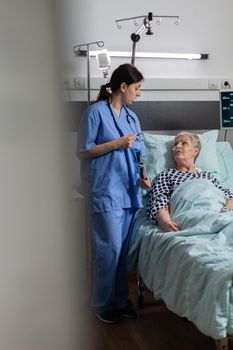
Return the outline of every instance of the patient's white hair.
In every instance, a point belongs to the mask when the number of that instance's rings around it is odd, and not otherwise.
[[[178,136],[187,136],[190,140],[193,146],[193,147],[197,147],[199,151],[200,154],[201,148],[201,144],[200,137],[196,134],[184,131],[185,132],[181,132],[179,133],[175,136],[175,140]]]

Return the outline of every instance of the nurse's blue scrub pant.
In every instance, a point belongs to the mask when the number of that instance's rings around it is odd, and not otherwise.
[[[96,213],[92,215],[91,237],[93,248],[94,259],[93,260],[93,272],[92,281],[93,281],[92,292],[91,305],[95,312],[102,312],[104,311],[123,308],[127,306],[128,291],[127,274],[127,268],[126,261],[130,236],[129,232],[136,212],[136,208],[128,208],[115,211]]]

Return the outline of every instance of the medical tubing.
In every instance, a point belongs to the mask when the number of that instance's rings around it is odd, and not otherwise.
[[[139,169],[140,179],[144,180],[148,180],[148,175],[145,168],[143,160],[139,154],[139,160],[135,159],[136,162]]]
[[[144,165],[143,160],[140,167],[140,178],[146,180],[148,180],[148,176],[145,168]]]
[[[131,170],[129,158],[129,154],[127,149],[123,149],[124,153],[125,153],[126,161],[129,173],[130,181],[130,183],[134,184],[134,177]],[[110,110],[115,126],[119,133],[119,134],[121,137],[125,136],[122,131],[117,124],[110,105],[108,102],[108,106]]]

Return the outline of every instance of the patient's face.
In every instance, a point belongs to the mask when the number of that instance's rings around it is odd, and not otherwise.
[[[174,146],[172,147],[172,151],[173,157],[176,163],[178,163],[181,161],[192,161],[194,164],[194,161],[199,151],[197,147],[194,147],[189,137],[185,135],[181,135],[177,137],[176,136]]]

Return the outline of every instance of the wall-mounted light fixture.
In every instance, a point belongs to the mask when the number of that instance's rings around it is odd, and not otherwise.
[[[178,59],[199,60],[204,60],[209,59],[209,54],[204,54],[184,53],[163,53],[143,52],[136,52],[134,57],[141,58],[145,58],[166,59]],[[111,57],[115,57],[130,58],[132,54],[131,52],[115,51],[108,51],[108,55]],[[90,56],[95,57],[97,54],[98,50],[96,51],[91,51],[89,52]],[[81,54],[85,56],[85,53]]]

